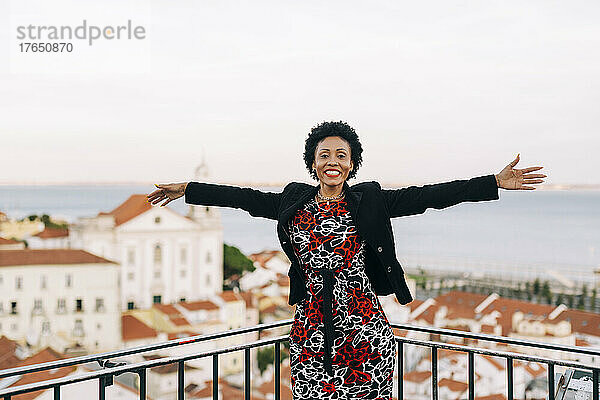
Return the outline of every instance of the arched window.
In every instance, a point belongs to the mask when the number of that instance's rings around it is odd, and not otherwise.
[[[154,248],[154,263],[157,264],[161,264],[162,262],[162,250],[160,244],[156,244]]]

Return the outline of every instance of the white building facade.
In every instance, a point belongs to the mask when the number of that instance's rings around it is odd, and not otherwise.
[[[112,211],[99,213],[96,217],[82,218],[70,227],[71,247],[83,249],[121,264],[121,309],[149,308],[155,303],[171,304],[181,301],[193,301],[203,299],[222,292],[223,278],[223,231],[220,212],[216,207],[190,206],[188,215],[184,216],[167,207],[153,206],[147,202],[146,194],[134,194]],[[196,171],[196,180],[206,180],[206,168],[203,163]]]
[[[81,250],[64,249],[28,250],[0,250],[0,336],[5,335],[12,340],[26,342],[35,348],[50,346],[63,352],[71,348],[82,346],[91,351],[111,350],[121,347],[120,327],[119,286],[119,265],[110,261]]]

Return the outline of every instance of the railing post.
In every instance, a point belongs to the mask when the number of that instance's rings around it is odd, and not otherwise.
[[[60,400],[60,385],[56,385],[58,386],[54,386],[53,391],[53,399],[56,400]]]
[[[146,369],[144,368],[138,371],[139,379],[139,390],[140,400],[146,400]]]
[[[184,400],[185,393],[184,374],[184,368],[185,366],[183,361],[179,361],[178,364],[178,400]]]
[[[598,369],[594,369],[592,372],[593,377],[592,382],[593,380],[593,392],[592,390],[593,396],[593,400],[600,400],[600,391],[599,387],[600,385],[599,372],[600,372]]]
[[[404,398],[403,393],[403,373],[404,365],[403,361],[404,359],[403,354],[404,344],[402,341],[398,341],[398,383],[397,381],[398,389],[397,397],[398,399],[402,399]]]
[[[474,387],[475,383],[474,366],[474,354],[471,350],[468,353],[468,384],[469,396],[469,400],[474,400]]]
[[[219,388],[218,381],[219,377],[218,364],[218,355],[216,354],[212,356],[213,360],[213,400],[218,400],[218,386]]]
[[[245,352],[245,368],[244,366],[245,372],[245,381],[244,385],[245,391],[245,400],[251,400],[251,389],[250,384],[251,386],[250,375],[250,349],[246,348],[244,352]]]
[[[555,399],[555,395],[554,374],[554,364],[552,363],[548,363],[548,389],[549,391],[548,400],[553,400]]]
[[[431,358],[432,380],[432,396],[433,400],[438,400],[438,396],[437,373],[437,347],[433,346],[431,350]]]
[[[275,400],[280,400],[280,362],[281,358],[280,353],[280,346],[281,342],[277,341],[279,342],[274,343],[274,380],[275,385],[274,390],[275,396]]]
[[[514,398],[514,388],[513,375],[514,377],[513,370],[513,360],[511,357],[507,357],[507,383],[508,395],[507,400],[513,400]]]

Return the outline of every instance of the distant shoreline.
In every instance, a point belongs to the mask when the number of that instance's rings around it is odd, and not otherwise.
[[[139,186],[148,186],[153,187],[155,182],[64,182],[35,182],[37,183],[10,182],[0,183],[0,187],[5,186],[21,186],[25,187],[32,186],[122,186],[126,185]],[[600,184],[545,184],[539,187],[535,190],[544,191],[600,191]],[[283,188],[288,182],[246,182],[242,181],[234,182],[230,182],[222,181],[221,184],[232,185],[247,187],[279,187]],[[430,183],[392,183],[380,182],[383,188],[400,188],[414,185],[419,186]],[[316,184],[316,181],[312,182],[304,182],[312,185]]]
[[[64,182],[41,182],[31,183],[14,182],[0,183],[0,187],[5,186],[21,186],[25,187],[30,186],[123,186],[127,185],[138,186],[154,186],[154,182]],[[600,184],[548,184],[537,187],[536,190],[545,191],[583,190],[590,190],[595,191],[600,190]],[[280,187],[282,188],[290,182],[233,182],[221,181],[220,184],[232,185],[248,187]],[[420,186],[431,183],[404,183],[404,184],[380,182],[383,188],[400,188],[414,185]],[[304,182],[313,185],[317,182]]]

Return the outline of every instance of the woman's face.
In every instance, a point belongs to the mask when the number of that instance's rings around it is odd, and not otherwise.
[[[334,186],[343,185],[353,167],[353,163],[351,159],[350,146],[345,140],[338,136],[331,136],[325,138],[319,142],[315,151],[315,159],[312,167],[316,169],[316,173],[322,185]]]

